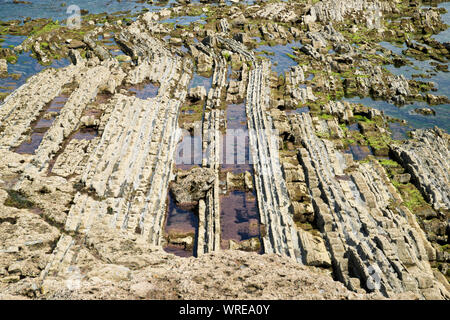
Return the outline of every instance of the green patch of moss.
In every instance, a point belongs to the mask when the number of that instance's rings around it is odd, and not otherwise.
[[[6,97],[10,94],[7,92],[0,92],[0,101],[2,101],[6,99]]]
[[[222,51],[222,55],[225,59],[226,60],[228,61],[230,59],[231,55],[230,53],[226,51]]]
[[[32,36],[39,36],[43,34],[45,34],[57,29],[61,28],[61,24],[60,26],[58,22],[50,22],[40,29],[38,28],[33,30],[31,33]]]
[[[332,120],[334,118],[333,115],[329,114],[320,114],[319,117],[320,118],[324,120]]]
[[[354,120],[364,122],[371,123],[375,123],[374,121],[364,116],[360,115],[354,115]]]
[[[441,249],[445,252],[446,252],[450,253],[450,244],[446,244],[442,246],[441,245]]]
[[[393,181],[394,186],[398,189],[401,194],[404,201],[404,205],[413,212],[415,212],[419,209],[423,208],[424,206],[428,206],[428,204],[425,200],[420,192],[414,185],[410,183],[406,184],[401,184],[394,180]]]
[[[23,193],[19,191],[11,190],[6,190],[8,194],[8,196],[4,203],[5,206],[14,207],[20,209],[26,209],[34,207],[34,203],[28,199],[26,195]]]
[[[187,15],[190,16],[199,16],[203,14],[203,12],[202,8],[198,7],[194,7],[189,11],[188,10]]]
[[[392,140],[391,139],[388,135],[375,134],[373,135],[366,136],[366,139],[368,143],[374,150],[375,155],[384,156],[388,155],[389,149],[389,145]]]
[[[294,60],[297,58],[296,56],[289,53],[286,53],[286,55],[290,58]]]
[[[316,132],[316,136],[322,139],[330,139],[330,133],[328,132]]]
[[[16,57],[18,56],[12,55],[7,57],[6,58],[7,62],[11,64],[13,64],[17,63],[18,58]]]
[[[388,159],[380,159],[378,160],[381,165],[387,167],[396,167],[401,166],[398,163],[392,160]]]

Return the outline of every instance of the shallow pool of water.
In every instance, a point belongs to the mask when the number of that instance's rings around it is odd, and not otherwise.
[[[283,74],[288,71],[290,67],[297,65],[297,62],[287,55],[289,54],[293,55],[294,53],[293,47],[299,48],[303,46],[300,41],[295,41],[282,45],[277,45],[273,46],[265,45],[258,46],[254,51],[259,52],[265,51],[265,52],[274,53],[262,55],[270,59],[272,63],[272,69],[279,74]]]
[[[369,97],[364,98],[354,97],[352,98],[345,98],[342,100],[354,103],[361,103],[366,106],[372,107],[376,109],[384,111],[386,115],[399,119],[403,119],[407,121],[410,126],[416,129],[421,128],[430,128],[437,126],[449,132],[450,132],[450,104],[442,105],[432,106],[429,107],[436,111],[436,116],[425,116],[414,112],[414,109],[419,108],[428,107],[426,103],[416,103],[399,107],[382,100],[375,100]]]
[[[229,239],[238,242],[255,237],[259,237],[259,215],[256,200],[253,194],[249,192],[238,191],[234,191],[221,197],[221,234],[222,248],[227,249],[229,245]]]
[[[177,168],[183,170],[189,170],[196,166],[201,166],[202,162],[202,142],[201,131],[192,136],[188,131],[183,131],[183,135],[182,139],[178,145],[175,154],[175,163]]]
[[[51,126],[58,115],[64,106],[69,97],[70,96],[65,95],[61,95],[52,100],[47,106],[45,106],[38,119],[31,124],[32,133],[28,140],[25,140],[20,146],[15,149],[15,152],[23,154],[33,154],[39,146],[42,141],[45,134]]]
[[[205,20],[207,16],[204,14],[197,16],[181,16],[167,19],[159,21],[162,23],[166,23],[173,24],[175,28],[178,25],[184,26],[189,25],[192,23],[206,24]]]
[[[344,152],[348,154],[352,154],[353,158],[353,159],[358,161],[363,160],[368,156],[373,154],[372,148],[369,146],[362,146],[357,144],[353,144],[348,146],[348,147]]]
[[[229,104],[226,111],[227,123],[227,131],[223,138],[222,161],[222,169],[225,171],[230,171],[236,174],[245,172],[246,171],[252,172],[253,168],[250,159],[249,140],[248,133],[246,112],[244,103],[240,104]]]
[[[205,87],[205,88],[207,92],[211,89],[212,85],[212,77],[206,77],[199,75],[196,71],[189,85],[189,89],[201,86]]]
[[[445,8],[448,12],[442,15],[441,15],[443,22],[447,24],[448,25],[450,25],[450,2],[442,2],[444,3],[440,3],[436,6],[439,8]],[[433,35],[432,38],[442,43],[445,42],[449,42],[450,40],[450,29],[448,28],[437,35]]]
[[[429,60],[421,61],[408,56],[403,55],[402,51],[407,48],[404,43],[401,48],[387,42],[378,43],[387,49],[407,59],[411,64],[403,66],[397,67],[393,65],[385,65],[386,69],[392,73],[396,75],[402,75],[409,80],[413,79],[413,75],[424,74],[428,75],[426,78],[418,77],[416,79],[421,81],[430,82],[434,82],[438,91],[433,92],[433,94],[450,96],[450,72],[435,71],[433,66],[429,64],[435,60]]]
[[[0,78],[0,92],[11,92],[13,91],[25,83],[28,78],[41,71],[49,67],[58,68],[64,67],[69,65],[70,61],[67,59],[54,60],[50,66],[43,66],[35,59],[31,57],[30,52],[25,52],[18,55],[18,59],[16,63],[8,63],[8,72],[11,76]],[[26,38],[22,36],[0,36],[6,41],[1,44],[3,47],[16,46],[21,44]],[[11,75],[20,75],[20,77],[16,77]]]
[[[158,93],[159,87],[155,85],[152,83],[142,83],[134,85],[133,86],[129,88],[129,91],[135,94],[136,97],[142,99],[147,99],[156,97]]]
[[[30,3],[16,3],[12,0],[0,0],[0,20],[11,20],[22,19],[29,17],[33,19],[38,18],[50,18],[61,21],[66,19],[72,15],[74,11],[68,12],[70,5],[76,5],[82,10],[87,10],[93,14],[104,13],[113,13],[121,11],[131,11],[131,13],[136,13],[146,8],[152,11],[160,9],[164,7],[169,7],[176,3],[176,0],[162,1],[154,1],[154,4],[150,4],[145,1],[129,0],[125,1],[107,0],[78,0],[68,1],[63,5],[64,1],[42,0],[26,0]]]
[[[172,235],[172,236],[177,234],[182,235],[189,235],[193,236],[193,240],[195,240],[198,229],[198,218],[193,211],[187,210],[177,207],[169,191],[168,198],[168,204],[166,221],[164,229],[166,237]],[[172,253],[179,256],[187,257],[193,255],[193,248],[186,249],[181,245],[168,244],[164,249],[167,252]]]

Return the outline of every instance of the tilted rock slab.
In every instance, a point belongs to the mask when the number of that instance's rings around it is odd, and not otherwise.
[[[103,133],[87,161],[81,180],[85,186],[85,190],[76,194],[65,224],[65,234],[57,244],[52,261],[41,275],[42,281],[50,274],[57,274],[61,269],[65,270],[67,266],[76,261],[80,248],[73,234],[82,235],[87,243],[100,253],[111,251],[110,244],[97,243],[103,233],[117,234],[118,240],[132,241],[142,248],[159,248],[162,242],[162,231],[166,209],[166,200],[169,182],[172,178],[172,170],[176,146],[179,140],[178,119],[179,109],[186,97],[188,84],[192,75],[192,62],[171,54],[160,41],[153,40],[148,42],[148,48],[141,47],[152,59],[144,59],[140,62],[146,67],[136,67],[142,74],[133,78],[143,80],[157,77],[160,84],[157,97],[145,100],[116,93],[110,100],[105,108],[108,112],[106,124],[102,124]],[[131,37],[128,42],[135,49],[146,35],[142,34],[141,37]],[[92,89],[84,89],[89,93],[98,86],[94,80]],[[108,70],[102,70],[105,74],[103,80],[108,78]],[[91,72],[99,72],[98,67],[93,67]],[[133,25],[130,29],[140,29]]]
[[[402,165],[413,178],[414,183],[424,196],[432,205],[436,210],[443,209],[450,210],[450,155],[449,148],[450,136],[440,129],[436,128],[434,129],[423,129],[412,131],[413,139],[405,141],[402,145],[392,145],[391,149],[395,157],[400,161]]]
[[[212,57],[214,61],[214,70],[212,84],[212,88],[209,90],[204,115],[202,135],[203,146],[202,147],[203,153],[202,166],[213,169],[215,177],[212,188],[207,192],[205,200],[200,200],[199,205],[199,223],[197,245],[196,251],[197,256],[214,251],[220,250],[221,229],[220,224],[220,191],[219,178],[220,160],[222,144],[220,125],[224,118],[224,111],[219,109],[221,105],[222,92],[226,86],[227,65],[223,57],[215,54],[212,50],[200,43],[201,50],[208,52]]]
[[[246,110],[248,122],[250,150],[254,165],[255,177],[255,186],[260,218],[263,229],[262,236],[263,248],[265,253],[277,253],[294,259],[299,263],[315,265],[326,264],[328,259],[321,246],[317,246],[312,236],[305,231],[296,227],[292,215],[293,208],[289,197],[287,188],[280,165],[278,150],[277,136],[273,130],[275,127],[268,110],[270,96],[269,75],[270,65],[266,63],[261,64],[256,62],[253,52],[247,50],[245,46],[235,40],[225,39],[218,36],[218,40],[230,50],[240,54],[242,59],[247,59],[256,67],[249,73],[249,81],[247,89]]]
[[[44,107],[60,94],[64,85],[72,82],[74,78],[80,71],[79,66],[71,65],[65,68],[57,69],[51,68],[43,71],[33,76],[23,85],[6,98],[4,103],[0,109],[0,146],[9,148],[19,146],[27,137],[27,132],[32,122],[38,118],[39,114]]]
[[[374,0],[349,0],[345,1],[339,0],[323,0],[318,2],[310,8],[308,15],[304,15],[304,22],[308,24],[309,23],[318,21],[323,22],[331,22],[333,21],[340,22],[344,20],[346,16],[352,14],[360,19],[364,19],[368,28],[382,28],[382,23],[381,18],[383,12],[391,12],[396,5],[390,1]]]
[[[270,68],[270,64],[264,63],[256,65],[255,69],[250,72],[246,104],[246,109],[248,122],[250,150],[253,161],[255,174],[255,185],[261,222],[265,226],[266,234],[262,236],[264,252],[269,253],[276,253],[288,256],[302,263],[301,251],[299,244],[299,237],[289,209],[290,205],[286,184],[283,178],[279,161],[277,137],[272,131],[273,127],[271,116],[266,112],[269,103],[270,91],[267,78]]]
[[[299,158],[304,170],[307,183],[311,193],[317,221],[326,242],[337,278],[350,289],[357,290],[360,286],[369,291],[378,291],[388,297],[398,293],[409,291],[428,299],[438,299],[450,296],[443,285],[435,280],[429,261],[435,259],[435,252],[417,223],[414,216],[406,207],[394,204],[402,202],[401,197],[390,182],[385,171],[377,161],[355,164],[352,157],[338,152],[331,141],[318,138],[315,134],[310,114],[303,114],[292,117],[292,125],[296,130],[303,146],[299,151]]]

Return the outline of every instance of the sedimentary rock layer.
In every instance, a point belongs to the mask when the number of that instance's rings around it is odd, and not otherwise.
[[[304,20],[306,23],[318,21],[325,22],[338,21],[343,21],[347,15],[352,14],[359,15],[360,19],[364,19],[368,27],[372,28],[376,26],[381,27],[381,19],[382,12],[387,12],[392,11],[393,4],[391,2],[379,0],[356,0],[344,1],[326,0],[324,1],[320,1],[310,8],[309,14],[304,16]]]
[[[44,136],[42,141],[35,153],[32,163],[39,172],[46,169],[50,161],[60,148],[64,140],[79,126],[81,117],[87,105],[96,98],[97,95],[103,88],[112,87],[113,93],[116,86],[121,83],[124,75],[117,67],[118,63],[110,60],[93,67],[87,67],[83,70],[79,70],[79,86],[70,96],[60,113]],[[28,171],[34,171],[32,167]]]
[[[220,203],[219,194],[220,190],[219,181],[219,176],[220,160],[222,144],[220,126],[223,121],[224,115],[223,110],[220,110],[222,93],[226,85],[226,76],[227,68],[223,57],[214,54],[214,52],[202,45],[200,45],[203,50],[207,52],[213,57],[214,65],[214,69],[212,87],[209,91],[205,107],[202,135],[203,135],[203,153],[202,166],[210,168],[214,170],[215,178],[212,188],[207,192],[205,200],[201,200],[199,204],[199,224],[197,244],[197,255],[220,250]]]
[[[300,161],[304,169],[307,183],[311,193],[317,221],[326,241],[327,247],[330,253],[337,278],[350,288],[356,290],[361,286],[370,291],[379,291],[386,296],[408,291],[427,298],[441,298],[448,295],[444,287],[435,280],[429,261],[435,259],[435,252],[415,220],[414,216],[406,207],[392,204],[401,203],[401,197],[389,181],[383,168],[375,161],[368,163],[355,163],[350,155],[344,155],[335,148],[332,141],[317,138],[313,124],[309,113],[292,117],[292,126],[297,132],[296,136],[304,147],[298,151]]]
[[[48,69],[32,77],[22,86],[10,95],[0,109],[0,147],[5,147],[9,148],[19,146],[27,137],[27,131],[33,121],[37,119],[41,110],[56,97],[60,94],[63,86],[73,81],[74,77],[80,72],[80,68],[71,64],[70,66],[60,69]]]
[[[289,211],[290,203],[285,182],[283,178],[279,161],[278,151],[277,136],[272,132],[273,128],[272,120],[267,113],[267,108],[269,101],[269,89],[266,76],[269,72],[269,64],[265,63],[256,66],[250,73],[247,95],[246,108],[248,121],[250,148],[254,165],[255,177],[255,186],[257,194],[258,207],[260,214],[261,223],[265,226],[266,234],[262,235],[264,252],[269,253],[277,253],[291,257],[301,262],[301,254],[297,231]]]
[[[405,169],[410,173],[413,178],[414,182],[423,195],[433,206],[436,210],[443,209],[450,210],[450,160],[449,144],[450,140],[449,135],[442,130],[437,128],[433,129],[421,130],[412,131],[413,139],[405,141],[402,145],[392,145],[391,148],[394,155],[402,164]]]
[[[136,66],[137,72],[131,73],[134,80],[158,79],[160,86],[157,97],[145,100],[122,94],[115,94],[104,108],[110,111],[101,137],[87,160],[81,179],[84,189],[76,194],[65,224],[65,232],[84,235],[86,241],[100,251],[107,250],[98,238],[101,234],[97,232],[99,227],[108,229],[111,233],[128,238],[133,236],[142,247],[161,245],[168,184],[171,178],[174,152],[179,139],[178,120],[179,109],[187,94],[187,87],[192,71],[190,62],[170,54],[160,42],[152,40],[148,43],[151,47],[144,48],[151,58],[142,61],[145,67]],[[40,277],[44,280],[48,273],[53,274],[77,257],[80,248],[71,235],[63,235],[57,245],[50,263]],[[128,42],[132,46],[136,47],[140,38],[130,38]],[[90,89],[84,88],[88,93],[94,91],[97,85],[95,81]],[[100,70],[107,74],[102,77],[108,77],[107,70]],[[142,33],[141,37],[148,37]]]

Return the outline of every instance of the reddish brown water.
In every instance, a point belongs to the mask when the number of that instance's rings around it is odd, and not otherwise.
[[[94,128],[82,128],[74,134],[71,138],[73,139],[80,140],[91,140],[97,137],[98,135],[98,133],[96,129]]]
[[[373,152],[371,147],[369,146],[363,146],[355,144],[351,145],[349,145],[349,147],[343,152],[354,155],[353,156],[354,160],[363,160],[369,155],[373,155]]]
[[[192,257],[193,255],[194,254],[190,251],[185,250],[183,246],[173,245],[174,244],[170,244],[164,247],[164,251],[175,255],[181,257]]]
[[[195,240],[198,228],[198,218],[193,211],[184,210],[176,206],[176,205],[169,191],[167,202],[168,202],[168,206],[166,216],[166,220],[164,229],[166,238],[172,235],[194,235]],[[193,256],[193,249],[184,250],[184,246],[171,244],[169,244],[164,247],[164,251],[180,256],[184,257]]]
[[[20,146],[15,149],[15,152],[23,154],[33,154],[40,144],[44,136],[47,131],[51,126],[55,119],[55,115],[48,115],[51,113],[59,114],[64,105],[68,99],[68,95],[62,95],[57,97],[45,106],[38,118],[38,119],[31,124],[32,133],[29,139],[23,142]]]
[[[252,172],[253,168],[250,162],[249,141],[248,134],[246,112],[244,103],[240,104],[233,104],[229,105],[226,112],[227,114],[227,130],[226,135],[223,135],[222,162],[222,169],[226,171],[230,171],[236,174],[248,171]]]
[[[159,87],[155,85],[152,83],[144,83],[146,82],[134,85],[128,89],[130,92],[134,93],[137,98],[144,99],[152,98],[156,97],[158,93]]]
[[[233,240],[237,242],[249,239],[255,237],[259,237],[259,216],[255,197],[251,192],[233,191],[228,194],[221,197],[221,245],[223,249],[227,249],[229,246],[229,240]]]
[[[256,199],[253,193],[242,191],[231,191],[220,197],[221,219],[221,246],[224,250],[229,248],[229,240],[233,240],[237,242],[260,236],[259,224],[259,216]],[[224,137],[223,145],[222,164],[222,173],[226,171],[230,171],[236,174],[248,171],[253,174],[253,166],[250,162],[250,155],[246,112],[244,103],[228,105],[226,112],[227,116],[227,133]]]

